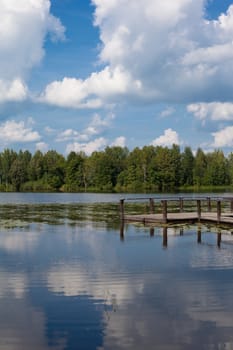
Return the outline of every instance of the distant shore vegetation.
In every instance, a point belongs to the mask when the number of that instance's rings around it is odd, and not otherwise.
[[[6,149],[0,153],[0,191],[43,192],[52,192],[56,191],[65,192],[138,192],[144,193],[149,192],[197,191],[204,190],[233,189],[233,152],[226,156],[220,149],[206,154],[200,147],[194,155],[190,147],[185,147],[182,153],[178,145],[174,145],[170,148],[159,146],[146,146],[142,148],[136,148],[130,151],[126,148],[116,146],[107,148],[103,151],[97,151],[88,156],[83,153],[70,152],[66,157],[54,150],[43,153],[37,150],[33,155],[28,151],[22,151],[16,152],[11,149]]]

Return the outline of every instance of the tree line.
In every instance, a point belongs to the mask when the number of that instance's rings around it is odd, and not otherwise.
[[[159,146],[146,146],[142,148],[135,147],[131,152],[126,148],[116,146],[107,148],[103,151],[97,151],[88,156],[84,153],[70,152],[66,158],[53,149],[45,153],[37,151],[33,154],[26,150],[17,152],[11,149],[6,149],[0,153],[0,191],[53,191],[76,192],[86,191],[113,192],[154,192],[172,191],[180,189],[199,189],[206,186],[210,187],[223,186],[228,187],[233,186],[233,152],[226,156],[221,150],[205,153],[200,147],[194,156],[191,147],[185,147],[182,152],[179,146],[174,145],[170,148]]]

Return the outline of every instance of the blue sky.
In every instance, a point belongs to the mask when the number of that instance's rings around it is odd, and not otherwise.
[[[130,149],[147,145],[155,145],[170,146],[174,143],[179,144],[182,150],[185,146],[191,146],[194,151],[200,146],[207,152],[221,147],[227,155],[233,149],[233,1],[227,0],[136,0],[0,0],[0,151],[7,147],[17,150],[26,149],[34,152],[39,149],[44,152],[50,149],[55,149],[66,156],[70,151],[83,151],[88,154],[112,145],[126,146]]]

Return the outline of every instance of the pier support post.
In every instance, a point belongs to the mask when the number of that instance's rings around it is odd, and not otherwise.
[[[217,245],[219,249],[221,246],[221,230],[218,230],[217,235]]]
[[[210,197],[207,197],[207,208],[208,212],[211,212],[211,201]]]
[[[221,218],[221,202],[219,199],[217,202],[217,222],[219,225]]]
[[[200,223],[201,217],[201,200],[197,200],[197,214],[198,220]]]
[[[233,200],[231,200],[230,209],[231,207],[231,212],[233,212]]]
[[[166,248],[167,248],[168,244],[168,238],[167,231],[167,227],[164,227],[163,230],[163,247]]]
[[[163,220],[164,223],[167,223],[167,200],[162,200],[161,202],[162,206],[162,210]]]
[[[120,229],[120,239],[123,243],[124,239],[124,222],[125,221],[121,220]]]
[[[150,198],[150,214],[154,214],[154,199],[152,198]]]
[[[201,244],[202,240],[201,231],[201,226],[198,226],[197,235],[197,243],[200,244]]]
[[[150,237],[154,237],[154,233],[155,231],[153,227],[151,227],[150,230]]]
[[[183,212],[183,197],[181,197],[179,198],[180,208],[180,212]]]
[[[121,199],[120,202],[120,216],[121,220],[124,220],[124,199]]]

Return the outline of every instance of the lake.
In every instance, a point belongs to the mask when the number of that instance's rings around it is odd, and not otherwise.
[[[170,227],[166,230],[161,227],[145,227],[141,225],[125,225],[123,235],[118,215],[118,203],[123,194],[58,194],[0,193],[0,350],[26,350],[129,349],[157,349],[161,350],[200,349],[233,350],[233,235],[230,229],[219,230],[213,226],[186,225]]]

